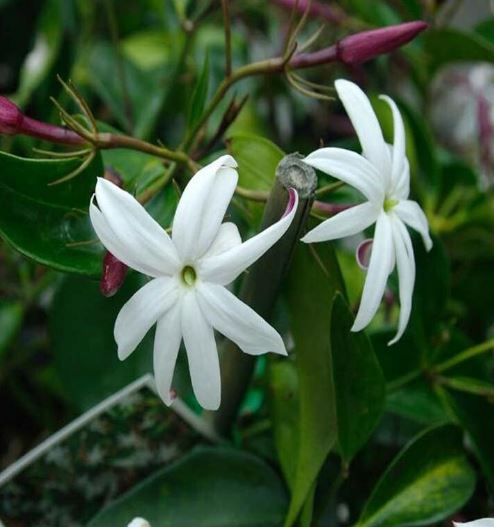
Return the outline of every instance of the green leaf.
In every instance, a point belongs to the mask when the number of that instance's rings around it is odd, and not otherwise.
[[[480,462],[483,471],[487,479],[492,490],[494,490],[494,450],[492,446],[494,443],[494,406],[491,401],[483,397],[451,390],[438,389],[447,405],[453,412],[461,425],[467,432],[472,442],[474,451]]]
[[[197,449],[172,466],[152,476],[111,504],[93,519],[86,527],[103,527],[125,525],[134,517],[145,517],[153,527],[278,527],[281,523],[287,504],[286,494],[280,481],[271,468],[258,458],[252,455],[225,448],[203,448]]]
[[[61,160],[39,160],[22,158],[0,152],[0,230],[0,234],[20,252],[40,263],[67,272],[72,272],[95,277],[100,275],[102,247],[97,241],[88,216],[88,209],[90,198],[93,193],[97,177],[103,174],[101,159],[99,155],[77,176],[65,182],[54,185],[49,184],[71,173],[81,164],[81,159]]]
[[[337,439],[337,434],[330,344],[331,303],[336,291],[342,290],[341,277],[332,245],[326,244],[316,247],[303,244],[298,244],[288,278],[287,298],[295,347],[295,360],[299,381],[299,402],[298,423],[292,430],[292,434],[298,434],[298,451],[292,454],[296,459],[296,469],[292,489],[292,498],[285,525],[289,526],[294,523],[306,500],[326,458]]]
[[[353,317],[341,294],[337,294],[334,299],[331,318],[331,347],[334,390],[335,390],[336,418],[339,452],[346,465],[367,440],[377,424],[384,408],[386,389],[385,380],[378,361],[374,353],[371,343],[364,332],[354,333],[350,331],[353,324]]]
[[[381,478],[364,508],[357,527],[401,527],[433,524],[449,516],[463,506],[472,494],[475,486],[475,476],[463,453],[462,444],[462,435],[459,429],[451,425],[443,425],[425,431],[412,440],[398,455]]]
[[[17,333],[21,326],[23,317],[24,310],[22,306],[19,302],[0,300],[0,359],[8,346]]]
[[[101,295],[98,284],[83,278],[70,276],[66,278],[56,293],[50,313],[50,331],[55,365],[62,384],[68,397],[80,411],[86,410],[145,373],[151,371],[151,356],[152,344],[150,336],[146,337],[129,358],[122,362],[117,358],[117,347],[114,340],[113,329],[117,314],[123,305],[142,284],[142,279],[136,274],[130,274],[117,294],[111,298],[106,298]]]
[[[486,39],[481,36],[474,33],[469,33],[453,28],[441,28],[427,31],[424,37],[425,41],[425,49],[428,55],[433,69],[437,68],[451,62],[468,61],[477,61],[494,62],[494,45]]]
[[[193,91],[192,94],[188,111],[188,128],[191,129],[199,120],[203,113],[208,96],[209,86],[209,57],[206,53],[206,56],[203,67]]]

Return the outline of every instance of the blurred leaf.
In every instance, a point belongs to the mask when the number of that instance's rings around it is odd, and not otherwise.
[[[152,344],[150,335],[143,341],[129,358],[122,362],[117,358],[117,347],[114,340],[113,329],[118,312],[123,305],[142,284],[142,278],[135,274],[129,274],[124,284],[117,294],[111,298],[102,297],[98,283],[76,277],[67,277],[57,291],[50,313],[50,329],[55,365],[61,381],[69,398],[80,411],[86,410],[145,373],[151,371],[151,354]]]
[[[491,489],[494,490],[494,405],[491,400],[476,395],[438,388],[439,392],[442,396],[447,405],[452,411],[461,425],[466,431],[473,444],[474,451],[480,462],[483,472],[489,483]]]
[[[47,0],[40,15],[34,41],[34,46],[26,57],[20,73],[19,86],[13,100],[21,107],[28,103],[31,95],[38,87],[48,73],[55,62],[61,48],[63,27],[61,6],[59,0]]]
[[[188,111],[188,128],[192,129],[199,120],[203,113],[208,96],[209,86],[209,57],[206,53],[206,57],[202,69],[192,93]]]
[[[88,212],[89,200],[94,191],[96,177],[102,176],[103,170],[99,154],[84,171],[68,181],[55,185],[48,185],[73,171],[82,163],[81,159],[59,160],[43,160],[27,159],[0,153],[0,229],[1,235],[19,251],[38,262],[63,271],[93,276],[99,276],[101,265],[101,247],[95,240],[95,235],[90,223]]]
[[[434,524],[454,513],[470,498],[475,486],[475,475],[464,456],[462,446],[462,436],[460,430],[450,424],[426,430],[420,434],[405,447],[393,461],[381,478],[368,501],[357,524],[358,527],[402,527]]]
[[[281,524],[287,505],[287,498],[281,482],[271,468],[255,456],[229,449],[204,447],[197,449],[172,466],[161,471],[152,476],[108,506],[89,523],[87,527],[125,526],[135,516],[145,517],[153,527],[277,527]]]
[[[337,439],[336,415],[334,401],[334,389],[332,372],[330,332],[331,316],[331,303],[336,291],[342,291],[341,276],[332,245],[326,244],[316,247],[299,243],[296,249],[287,284],[287,296],[295,349],[295,360],[299,381],[299,401],[298,424],[291,432],[298,435],[298,451],[292,454],[296,459],[296,470],[292,490],[292,498],[285,526],[292,525],[299,514],[326,458]]]
[[[18,302],[4,300],[0,300],[0,359],[4,353],[21,326],[23,318],[23,313],[24,311],[22,305]]]
[[[492,383],[479,379],[468,377],[462,377],[458,376],[452,377],[441,377],[441,380],[444,385],[458,391],[487,397],[494,400],[494,386]]]
[[[331,336],[332,372],[335,394],[337,434],[339,451],[345,464],[348,464],[357,451],[363,446],[374,429],[384,409],[385,395],[386,390],[384,377],[369,340],[364,332],[354,333],[350,331],[353,324],[353,318],[342,296],[338,293],[334,299],[331,317]]]
[[[469,33],[453,28],[441,28],[439,29],[430,29],[424,34],[425,50],[428,55],[433,69],[452,62],[467,61],[475,61],[494,62],[494,45],[483,37],[474,33]]]
[[[121,41],[122,51],[130,61],[143,70],[152,70],[156,68],[166,68],[170,59],[171,42],[168,33],[163,31],[149,30],[144,30],[130,35]]]

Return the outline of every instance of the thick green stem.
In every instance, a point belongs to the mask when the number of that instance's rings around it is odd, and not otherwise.
[[[294,219],[288,231],[269,251],[252,266],[243,283],[240,298],[266,320],[270,318],[280,289],[281,283],[289,265],[295,246],[299,239],[311,207],[317,182],[315,171],[310,167],[300,162],[298,154],[292,154],[284,158],[278,166],[275,181],[265,208],[261,229],[265,229],[280,219],[285,211],[288,199],[288,188],[295,188],[299,195],[299,205]],[[222,385],[222,403],[220,409],[212,417],[215,429],[221,435],[227,435],[231,429],[251,380],[255,364],[255,357],[242,353],[234,343],[226,341],[221,353]]]

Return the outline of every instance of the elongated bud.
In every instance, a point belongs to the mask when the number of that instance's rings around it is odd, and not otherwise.
[[[85,140],[71,130],[39,121],[26,116],[15,104],[6,97],[0,96],[0,134],[14,135],[21,134],[56,143],[64,144],[77,145],[84,144]]]
[[[106,251],[103,262],[102,274],[100,284],[100,290],[103,295],[107,297],[113,296],[120,288],[123,284],[128,270],[128,267],[111,253]],[[119,173],[111,167],[106,167],[104,177],[116,185],[122,188],[123,180]]]
[[[0,95],[0,133],[10,135],[16,134],[23,119],[23,115],[19,108],[12,102],[8,99]]]
[[[428,24],[422,21],[414,21],[410,22],[362,32],[343,38],[338,45],[338,58],[342,62],[349,65],[354,65],[362,63],[383,54],[388,53],[400,47],[414,39],[416,36],[427,28]]]
[[[416,36],[428,27],[427,23],[420,21],[410,22],[362,32],[347,36],[332,46],[310,53],[301,53],[294,56],[289,63],[291,69],[300,69],[335,62],[339,62],[349,65],[357,65],[394,50],[413,40]]]

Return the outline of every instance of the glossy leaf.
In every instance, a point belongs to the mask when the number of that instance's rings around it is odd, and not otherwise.
[[[153,527],[278,527],[281,523],[287,504],[286,494],[280,480],[271,468],[258,458],[252,455],[225,448],[204,448],[197,449],[172,466],[152,476],[111,504],[93,519],[86,527],[124,526],[135,516],[145,517]]]
[[[97,242],[89,220],[88,211],[89,201],[95,186],[96,178],[104,173],[99,154],[88,167],[75,177],[65,182],[55,185],[50,184],[75,170],[81,163],[81,159],[61,160],[38,160],[21,158],[0,152],[0,230],[0,234],[19,251],[38,262],[62,271],[71,272],[97,277],[100,273],[102,248]]]
[[[399,453],[381,478],[364,508],[357,527],[383,527],[431,525],[447,517],[462,507],[470,497],[475,487],[475,476],[463,453],[462,444],[462,435],[460,430],[451,425],[444,425],[427,430],[416,437]]]
[[[108,298],[102,296],[99,289],[99,284],[80,277],[67,277],[56,293],[50,313],[50,330],[55,366],[63,386],[67,395],[77,409],[86,410],[143,374],[151,371],[152,330],[130,357],[121,363],[117,356],[117,347],[114,340],[113,329],[116,317],[121,307],[142,284],[142,279],[136,274],[131,274],[127,278],[123,286],[114,297]]]
[[[298,424],[291,432],[298,435],[298,451],[292,454],[296,459],[296,470],[292,490],[292,499],[285,525],[292,525],[300,512],[327,456],[337,439],[336,415],[334,403],[334,389],[332,371],[330,342],[331,303],[335,292],[342,289],[341,277],[332,245],[326,244],[315,247],[299,243],[296,249],[287,284],[288,291],[287,295],[294,342],[295,362],[299,380],[299,401]]]
[[[367,440],[374,429],[383,411],[384,407],[386,389],[384,377],[369,340],[364,332],[353,333],[350,330],[354,320],[341,294],[337,294],[334,299],[331,317],[331,348],[336,410],[336,416],[339,451],[346,465]]]
[[[451,409],[461,425],[467,432],[472,442],[475,453],[479,460],[483,471],[489,483],[490,487],[494,490],[494,451],[492,446],[494,443],[494,406],[490,400],[480,396],[467,393],[462,393],[455,390],[443,390],[439,390],[448,406]]]

